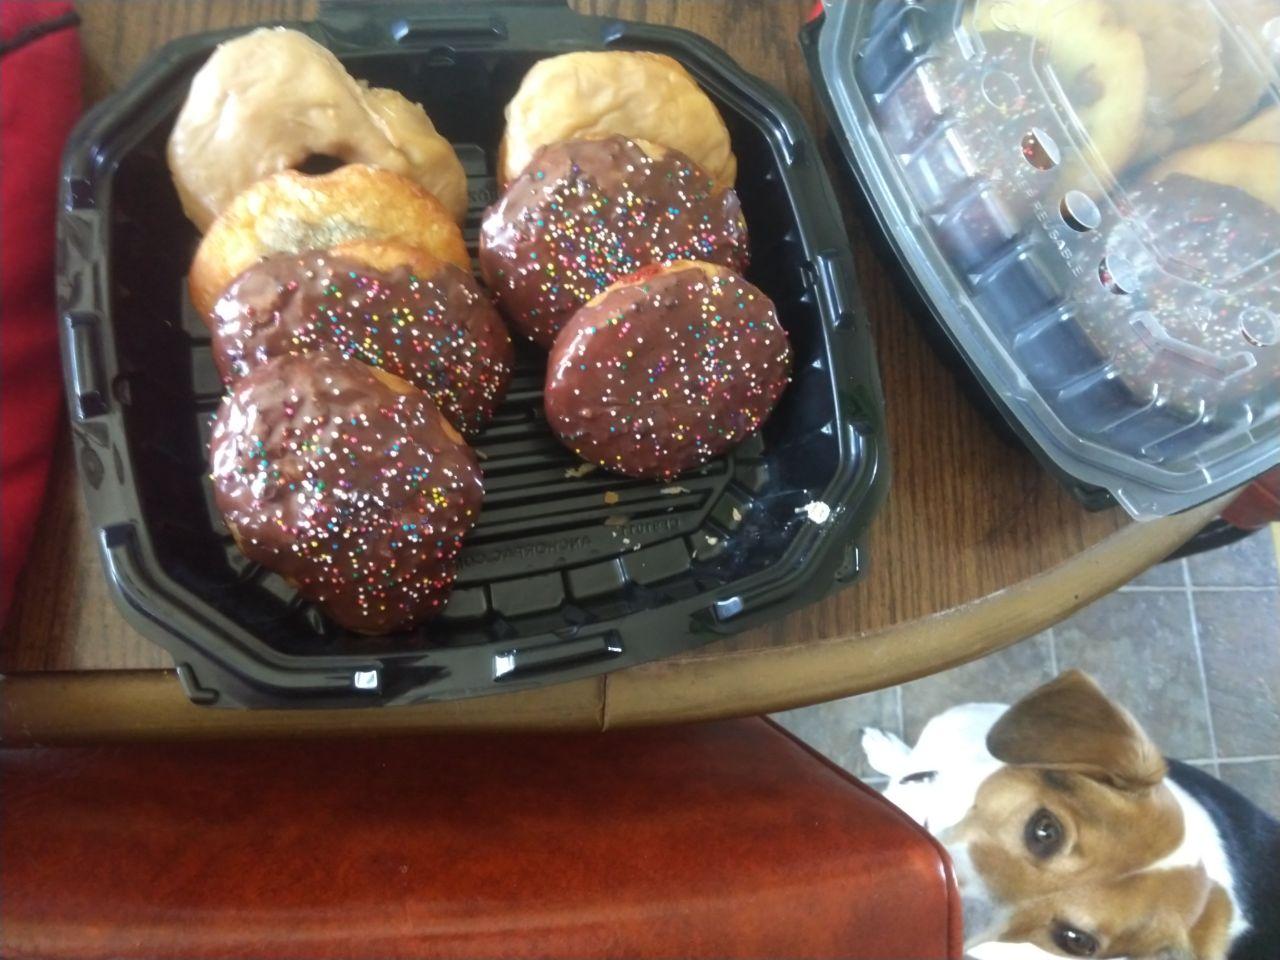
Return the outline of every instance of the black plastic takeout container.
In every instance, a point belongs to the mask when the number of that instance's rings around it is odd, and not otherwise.
[[[59,296],[68,397],[78,459],[95,537],[116,599],[130,621],[171,653],[191,699],[218,706],[354,706],[464,697],[573,679],[675,653],[785,613],[855,579],[866,561],[859,541],[887,486],[883,403],[868,325],[859,304],[847,236],[812,138],[793,104],[739,68],[713,44],[681,30],[579,15],[556,3],[533,6],[328,3],[314,23],[291,24],[332,49],[354,75],[422,102],[438,128],[454,142],[470,177],[471,205],[465,234],[473,246],[480,212],[496,196],[493,172],[505,105],[535,60],[575,49],[646,49],[670,54],[688,67],[724,113],[740,164],[738,184],[752,239],[750,279],[774,299],[795,351],[795,379],[760,435],[698,472],[664,484],[590,471],[554,440],[541,414],[545,355],[524,346],[510,396],[478,441],[487,487],[482,515],[463,552],[457,585],[443,617],[407,635],[363,639],[337,629],[276,576],[245,561],[213,508],[206,474],[209,421],[222,393],[203,326],[186,301],[184,275],[199,237],[182,213],[165,164],[164,146],[190,78],[216,44],[242,30],[183,37],[157,53],[126,88],[84,117],[68,144],[64,162],[59,233]]]

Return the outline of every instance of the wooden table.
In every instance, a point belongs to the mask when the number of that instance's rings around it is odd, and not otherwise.
[[[1221,508],[1217,503],[1166,521],[1134,525],[1116,510],[1091,515],[1075,503],[1026,453],[1007,444],[962,396],[956,380],[931,351],[890,282],[890,272],[871,252],[861,224],[849,214],[863,293],[874,326],[887,401],[894,478],[892,492],[871,533],[871,569],[860,584],[768,627],[714,643],[689,655],[542,690],[389,710],[256,712],[201,709],[187,703],[163,653],[126,625],[111,602],[88,532],[67,435],[60,444],[52,487],[13,614],[0,640],[5,740],[328,733],[363,729],[612,727],[755,713],[806,704],[898,683],[973,659],[1035,633],[1132,577],[1184,542]],[[820,132],[823,126],[796,38],[811,0],[573,0],[579,11],[681,26],[712,37],[745,67],[789,93]],[[311,0],[81,0],[87,102],[120,86],[149,51],[177,35],[240,24],[312,17]]]

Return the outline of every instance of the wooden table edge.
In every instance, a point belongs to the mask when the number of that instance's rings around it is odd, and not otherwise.
[[[1172,518],[1129,525],[1077,555],[1025,581],[972,602],[882,630],[801,645],[701,654],[645,664],[607,676],[496,696],[382,709],[314,710],[223,710],[193,706],[186,698],[172,670],[21,673],[0,678],[0,740],[9,746],[94,741],[330,736],[376,732],[519,730],[599,730],[767,713],[884,688],[985,656],[1036,633],[1119,586],[1178,548],[1222,510],[1227,497]]]

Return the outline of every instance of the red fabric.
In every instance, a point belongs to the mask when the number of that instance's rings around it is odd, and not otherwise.
[[[0,750],[0,861],[4,867],[0,915],[0,956],[28,958],[234,960],[532,958],[839,958],[867,960],[959,960],[963,944],[959,899],[947,855],[929,834],[875,792],[759,718],[594,735],[491,735],[113,745]]]
[[[53,280],[56,197],[62,147],[81,107],[79,38],[74,28],[59,29],[19,44],[25,31],[71,12],[70,3],[38,0],[0,0],[0,40],[13,46],[0,55],[0,139],[4,147],[0,165],[0,623],[12,602],[15,581],[30,545],[48,475],[60,412],[61,378],[59,368]]]

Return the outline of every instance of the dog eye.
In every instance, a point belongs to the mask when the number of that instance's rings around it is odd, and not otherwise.
[[[1058,852],[1064,840],[1062,823],[1051,811],[1041,807],[1027,822],[1024,832],[1024,841],[1031,853],[1039,858],[1046,858]]]
[[[1099,949],[1099,942],[1095,937],[1079,929],[1063,923],[1055,923],[1052,933],[1053,941],[1057,947],[1069,956],[1082,957],[1093,957]]]

